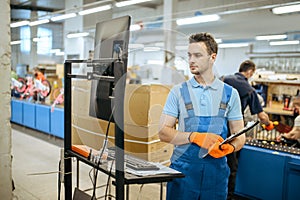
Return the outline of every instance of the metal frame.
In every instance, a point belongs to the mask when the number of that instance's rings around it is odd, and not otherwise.
[[[115,95],[114,102],[115,100],[115,111],[118,122],[115,127],[115,136],[116,156],[116,199],[124,199],[124,138],[124,112],[123,114],[124,106],[125,80],[120,77],[126,72],[124,68],[123,62],[119,60],[107,59],[103,59],[101,60],[66,60],[64,64],[64,70],[65,84],[64,88],[65,100],[65,110],[64,114],[65,126],[64,145],[65,169],[65,196],[66,200],[72,199],[72,165],[70,157],[70,153],[72,144],[71,143],[72,139],[71,134],[71,122],[72,104],[71,100],[72,94],[72,78],[76,78],[89,79],[89,75],[72,75],[72,63],[86,63],[91,65],[96,64],[102,63],[114,62],[114,77],[102,77],[105,78],[114,78],[115,85],[117,81],[121,88]],[[95,77],[98,78],[103,78],[101,77]]]
[[[86,79],[90,79],[89,75],[76,75],[72,74],[72,63],[85,63],[92,64],[103,63],[103,60],[66,60],[64,64],[64,75],[65,79],[64,92],[65,96],[64,109],[64,120],[65,124],[64,137],[64,175],[65,197],[66,200],[72,200],[72,163],[71,158],[75,156],[77,160],[94,167],[115,179],[114,184],[116,187],[116,192],[115,196],[117,200],[122,200],[125,198],[124,191],[125,191],[124,187],[126,184],[126,192],[127,190],[126,198],[129,199],[129,185],[134,184],[161,183],[160,195],[160,199],[163,200],[163,182],[167,182],[172,180],[175,178],[181,178],[185,175],[181,173],[175,174],[162,174],[143,177],[130,174],[126,174],[126,178],[124,171],[124,112],[124,99],[126,79],[120,77],[125,73],[119,69],[126,70],[122,67],[123,63],[117,60],[114,64],[114,69],[115,81],[122,81],[117,84],[121,84],[121,90],[118,89],[115,95],[114,102],[115,100],[115,113],[114,118],[119,122],[115,124],[115,136],[116,156],[115,160],[116,166],[116,173],[110,173],[105,166],[98,166],[81,155],[71,150],[72,143],[71,145],[72,138],[71,129],[72,101],[71,103],[72,91],[72,78]],[[77,172],[77,179],[79,179],[79,175]]]

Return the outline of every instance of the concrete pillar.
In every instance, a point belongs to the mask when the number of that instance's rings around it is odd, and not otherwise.
[[[11,59],[10,36],[10,0],[2,0],[0,3],[1,10],[0,15],[0,36],[0,77],[0,108],[1,112],[0,119],[0,178],[0,195],[1,199],[12,199],[12,171],[11,152],[12,146],[11,136],[10,113],[10,83]]]
[[[175,21],[173,19],[173,14],[177,7],[177,0],[164,0],[164,14],[163,12],[164,18],[164,25],[163,23],[164,31],[164,46],[166,51],[165,54],[165,61],[166,66],[171,67],[169,66],[174,66],[174,60],[172,60],[173,55],[171,54],[174,53],[175,53],[176,37],[175,31],[176,25]]]
[[[37,36],[37,34],[38,26],[31,26],[30,29],[31,38],[30,36],[31,44],[29,65],[30,71],[40,63],[38,63],[37,46],[37,42],[33,42],[33,38],[36,38]],[[31,19],[33,19],[37,18],[37,11],[31,11]]]

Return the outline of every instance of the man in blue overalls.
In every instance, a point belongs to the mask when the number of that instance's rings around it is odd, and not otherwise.
[[[229,143],[223,144],[220,148],[220,144],[227,136],[228,132],[227,123],[228,123],[231,133],[237,132],[244,127],[239,96],[237,91],[214,76],[213,69],[213,64],[216,59],[218,47],[212,35],[208,33],[200,33],[190,36],[188,51],[190,70],[194,77],[180,85],[174,86],[170,92],[161,117],[161,128],[159,134],[161,141],[171,143],[175,145],[174,151],[171,160],[171,167],[185,174],[185,178],[181,178],[175,179],[167,184],[167,199],[170,200],[225,200],[227,195],[227,186],[229,173],[229,169],[226,160],[226,155],[241,149],[245,142],[245,136],[241,135]],[[178,130],[174,129],[178,119]]]

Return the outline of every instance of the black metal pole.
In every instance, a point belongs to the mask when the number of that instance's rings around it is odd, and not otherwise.
[[[71,150],[71,100],[72,102],[71,93],[71,78],[67,76],[69,75],[67,74],[71,74],[71,69],[72,65],[71,62],[65,62],[64,65],[64,99],[65,97],[64,106],[64,122],[65,120],[64,129],[64,177],[65,195],[65,199],[68,200],[72,200],[72,169],[71,156],[70,158],[66,150]]]
[[[114,99],[115,112],[114,110],[115,130],[115,135],[116,157],[115,155],[116,161],[116,199],[119,200],[124,200],[124,182],[125,184],[124,177],[124,99],[126,79],[124,75],[126,69],[124,69],[124,64],[122,61],[118,61],[114,63],[115,88],[114,91],[115,98]]]

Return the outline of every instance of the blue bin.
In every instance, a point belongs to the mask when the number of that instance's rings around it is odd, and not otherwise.
[[[51,123],[50,127],[51,133],[52,134],[61,138],[64,138],[64,109],[60,108],[55,108],[53,112],[51,112],[51,120],[50,118]]]
[[[36,108],[34,103],[26,102],[24,100],[23,105],[23,125],[34,129],[36,128],[35,125],[36,125],[35,122],[35,110]]]
[[[49,106],[36,104],[36,110],[35,114],[36,118],[36,129],[42,131],[46,133],[50,133],[50,111],[51,107]]]
[[[23,101],[16,100],[12,99],[11,102],[11,120],[12,122],[17,123],[22,125],[23,123]]]

